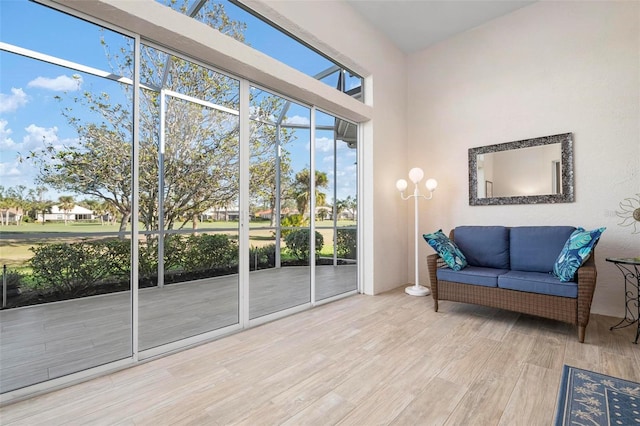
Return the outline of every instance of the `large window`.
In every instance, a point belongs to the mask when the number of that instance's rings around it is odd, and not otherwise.
[[[363,101],[362,92],[363,78],[355,73],[350,71],[321,53],[300,41],[295,37],[255,13],[241,3],[233,0],[156,0],[159,2],[202,22],[212,23],[212,17],[219,17],[221,12],[230,18],[230,23],[217,19],[213,19],[213,25],[222,32],[241,41],[262,52],[359,100]]]
[[[130,74],[120,74],[109,67],[110,54],[105,55],[101,42],[120,55],[132,57],[132,38],[29,2],[7,2],[2,4],[0,65],[0,218],[0,257],[7,286],[0,316],[0,392],[5,392],[132,356],[131,252],[132,236],[129,220],[132,200],[131,184],[133,107]],[[24,31],[24,16],[43,31]]]
[[[134,34],[89,22],[31,2],[10,2],[2,6],[0,44],[0,261],[6,286],[2,294],[0,354],[0,394],[72,374],[77,378],[95,372],[166,352],[286,314],[357,290],[356,125],[222,71],[179,52],[172,52]],[[19,21],[29,15],[35,25],[57,31],[24,32]],[[209,15],[210,24],[233,25],[218,15]]]

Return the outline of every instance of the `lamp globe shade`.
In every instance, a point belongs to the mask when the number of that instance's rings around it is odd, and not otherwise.
[[[396,183],[396,187],[398,190],[398,191],[402,192],[406,190],[408,185],[407,181],[403,179],[399,179]]]
[[[435,179],[431,178],[426,181],[426,184],[425,184],[428,191],[432,192],[437,188],[438,184],[438,183]]]
[[[409,172],[409,177],[411,181],[415,184],[416,184],[422,180],[424,176],[424,173],[422,169],[418,167],[414,167],[416,168],[412,168]]]

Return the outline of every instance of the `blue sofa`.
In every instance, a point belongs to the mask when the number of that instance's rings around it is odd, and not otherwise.
[[[484,305],[567,322],[578,326],[578,340],[584,342],[586,327],[588,323],[597,274],[593,251],[589,259],[578,269],[573,282],[562,282],[551,273],[555,262],[569,236],[576,228],[568,226],[531,226],[517,227],[489,226],[460,226],[451,231],[450,238],[460,248],[469,265],[458,272],[448,268],[437,254],[428,255],[427,259],[435,310],[438,311],[438,301],[446,300]]]

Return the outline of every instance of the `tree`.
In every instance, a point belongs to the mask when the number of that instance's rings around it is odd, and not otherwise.
[[[250,185],[250,196],[252,205],[262,205],[271,211],[270,227],[274,227],[279,222],[276,214],[277,192],[277,168],[276,157],[278,153],[275,145],[267,142],[276,138],[276,126],[264,125],[253,131],[251,136]],[[286,149],[280,149],[280,192],[279,196],[281,204],[289,188],[291,169],[290,155]],[[293,135],[286,129],[280,129],[280,137],[281,143],[288,143]]]
[[[339,216],[341,212],[345,211],[349,213],[350,217],[354,218],[356,213],[357,207],[357,198],[350,195],[343,200],[338,200],[336,203],[336,208],[338,216]]]
[[[64,222],[67,226],[69,212],[75,207],[75,202],[73,196],[60,196],[59,199],[59,209],[63,211],[64,213]]]
[[[0,186],[0,211],[2,215],[0,218],[0,225],[8,225],[9,211],[13,202],[7,193],[4,187]]]
[[[15,187],[5,188],[0,185],[0,224],[8,226],[11,212],[13,212],[16,224],[16,226],[20,224],[21,217],[28,206],[28,203],[25,192],[28,189],[23,185],[19,185]]]
[[[310,172],[307,167],[296,174],[291,190],[292,195],[295,199],[298,210],[300,215],[304,216],[307,210],[310,200]],[[326,198],[326,194],[319,191],[318,188],[328,188],[328,178],[326,173],[315,170],[315,191],[316,205],[321,206],[325,204]]]
[[[145,87],[140,91],[140,125],[138,130],[139,186],[139,217],[146,230],[168,229],[181,228],[190,220],[196,229],[199,214],[217,205],[237,204],[239,192],[239,123],[237,115],[170,95],[175,92],[228,108],[237,110],[239,93],[237,80],[149,46],[141,48],[140,78]],[[120,231],[124,232],[132,214],[132,116],[133,94],[131,85],[119,83],[128,102],[119,103],[112,100],[110,94],[86,91],[63,110],[63,114],[78,134],[78,144],[58,148],[46,140],[44,148],[29,155],[39,168],[39,181],[56,189],[102,200],[114,208],[120,217]],[[274,127],[267,124],[286,101],[280,97],[270,96],[252,100],[255,121],[250,142],[257,152],[274,152],[275,138]],[[207,1],[198,13],[208,25],[243,42],[245,24],[229,19],[222,5]],[[103,40],[114,75],[133,75],[133,49],[130,43],[113,55]],[[263,183],[273,171],[273,159],[253,165],[256,187],[266,187]],[[189,1],[171,2],[172,7],[186,12]],[[160,109],[164,110],[164,134],[160,134]],[[291,135],[284,132],[281,144],[286,144]],[[86,111],[93,113],[93,119],[87,119]],[[81,112],[75,112],[73,105],[81,107]],[[157,184],[162,170],[162,185]],[[160,217],[160,199],[164,205]]]
[[[40,214],[42,217],[42,225],[45,226],[45,214],[50,213],[53,202],[49,200],[44,200],[44,193],[46,192],[46,188],[42,186],[39,186],[34,189],[29,189],[27,197],[27,209],[29,213],[29,216],[36,220]]]
[[[100,219],[101,225],[104,225],[104,217],[107,212],[107,207],[106,203],[93,199],[85,199],[81,204],[82,204],[93,212],[93,215],[98,216]]]

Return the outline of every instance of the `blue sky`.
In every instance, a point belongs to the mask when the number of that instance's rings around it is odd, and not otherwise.
[[[7,187],[22,185],[33,188],[36,172],[30,163],[17,161],[18,153],[23,155],[43,145],[43,139],[57,146],[74,144],[78,136],[61,114],[62,107],[69,106],[77,108],[71,100],[85,91],[109,93],[113,101],[126,103],[119,83],[0,50],[0,185]],[[112,71],[100,40],[103,36],[111,52],[128,47],[123,36],[34,3],[21,0],[2,0],[0,19],[0,41],[105,71]],[[286,37],[267,30],[259,21],[231,4],[226,4],[226,9],[231,18],[245,21],[248,25],[246,36],[251,45],[309,74],[313,74],[330,66],[328,61],[291,41]],[[355,193],[355,150],[346,150],[338,155],[339,183],[338,199]],[[321,171],[327,168],[322,166],[333,162],[332,132],[318,132],[316,139],[317,166]],[[300,140],[291,151],[294,169],[299,170],[309,164],[309,137],[300,150]],[[293,122],[308,122],[309,109],[293,106],[288,115]],[[333,118],[325,114],[319,114],[318,122],[332,124]],[[55,200],[60,194],[50,191],[46,196]],[[24,25],[28,22],[29,30],[25,31]],[[62,102],[55,99],[62,96]]]

